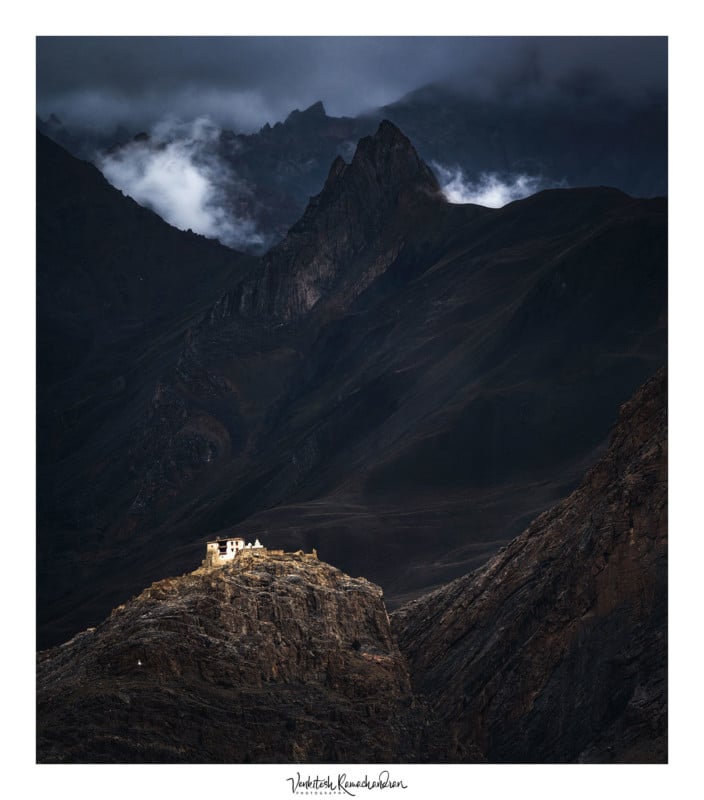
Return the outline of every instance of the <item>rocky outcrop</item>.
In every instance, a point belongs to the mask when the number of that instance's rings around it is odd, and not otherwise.
[[[578,762],[661,762],[667,759],[667,473],[666,377],[662,371],[624,405],[608,451],[569,498],[543,514],[484,567],[398,609],[389,621],[379,588],[363,578],[352,578],[310,554],[246,550],[225,566],[204,567],[181,577],[159,581],[111,614],[105,622],[38,656],[38,760],[42,762]]]
[[[403,233],[412,229],[419,210],[430,204],[444,203],[437,180],[429,168],[419,157],[409,140],[390,122],[382,121],[375,135],[362,138],[349,165],[339,156],[333,162],[321,193],[311,199],[303,216],[291,229],[285,239],[264,257],[260,273],[242,285],[239,303],[240,311],[246,314],[258,313],[270,317],[287,320],[300,316],[334,291],[358,294],[397,257]]]
[[[483,568],[397,610],[392,624],[409,661],[415,690],[431,702],[449,736],[450,757],[466,760],[468,747],[478,747],[491,762],[661,762],[666,760],[667,576],[667,399],[665,372],[658,373],[623,408],[607,454],[587,474],[581,486],[564,501],[542,515]]]
[[[420,725],[414,721],[406,663],[392,638],[380,588],[361,578],[352,578],[309,554],[244,553],[227,566],[200,569],[178,578],[161,580],[115,611],[97,628],[86,630],[62,646],[40,653],[38,667],[38,760],[44,762],[242,762],[389,761],[401,753],[414,760]]]

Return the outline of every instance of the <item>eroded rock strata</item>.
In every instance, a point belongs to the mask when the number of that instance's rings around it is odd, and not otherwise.
[[[484,567],[400,608],[393,616],[393,626],[410,664],[415,692],[431,702],[447,732],[454,757],[461,760],[467,747],[478,747],[490,762],[658,762],[667,760],[667,399],[666,374],[661,370],[623,407],[607,453],[587,474],[580,487],[565,500],[543,514]]]
[[[231,565],[200,569],[186,575],[157,582],[127,604],[119,607],[98,628],[88,629],[65,644],[38,655],[38,759],[47,762],[241,762],[390,761],[402,753],[410,760],[420,757],[415,747],[423,725],[413,706],[406,663],[392,637],[380,589],[363,578],[352,578],[309,554],[241,554]]]

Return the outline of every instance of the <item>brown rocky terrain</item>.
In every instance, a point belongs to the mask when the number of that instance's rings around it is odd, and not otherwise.
[[[311,554],[243,553],[231,564],[159,581],[113,613],[100,626],[82,632],[66,644],[40,653],[38,665],[38,759],[43,762],[241,762],[389,761],[403,753],[416,760],[420,726],[412,702],[406,663],[393,639],[379,588],[362,578],[351,578]]]
[[[589,471],[577,491],[545,513],[482,568],[395,611],[392,626],[409,661],[415,692],[431,702],[449,736],[450,757],[464,760],[467,747],[478,747],[490,762],[664,762],[667,758],[667,389],[665,371],[660,371],[623,407],[607,454]]]
[[[667,760],[667,426],[666,375],[662,370],[623,406],[607,454],[589,471],[577,491],[543,514],[484,567],[399,608],[389,621],[379,588],[363,578],[352,578],[318,559],[316,553],[243,552],[230,564],[159,581],[111,614],[107,621],[38,656],[38,760],[44,762],[477,762],[661,762]]]

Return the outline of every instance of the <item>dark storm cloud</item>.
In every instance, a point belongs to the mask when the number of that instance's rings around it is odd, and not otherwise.
[[[322,98],[330,115],[353,114],[388,103],[427,83],[444,83],[472,93],[499,93],[515,99],[553,91],[578,93],[607,89],[626,99],[666,88],[667,44],[664,38],[612,37],[525,38],[323,37],[311,38],[39,37],[37,41],[37,104],[40,117],[56,112],[69,124],[105,129],[121,122],[131,128],[147,127],[168,115],[188,119],[206,115],[223,125],[248,131],[284,118],[295,107],[303,108]]]

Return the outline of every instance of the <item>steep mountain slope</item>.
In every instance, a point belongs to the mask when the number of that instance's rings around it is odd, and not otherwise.
[[[168,216],[174,209],[160,203],[161,195],[142,183],[136,187],[131,182],[136,174],[143,174],[157,163],[159,170],[171,168],[163,160],[165,153],[173,163],[184,165],[204,179],[212,193],[211,202],[224,213],[218,230],[224,241],[260,255],[285,237],[288,230],[301,216],[310,197],[318,193],[325,180],[331,162],[340,155],[350,157],[360,136],[372,132],[379,121],[328,117],[321,102],[301,111],[295,110],[282,122],[265,126],[255,134],[243,134],[221,129],[204,118],[184,123],[161,123],[152,133],[141,132],[132,137],[124,136],[121,142],[108,147],[95,144],[90,155],[115,186],[128,190],[134,186],[135,196]],[[86,147],[76,147],[76,138],[70,139],[62,127],[45,125],[48,134],[80,155],[86,152]]]
[[[415,690],[432,703],[450,737],[457,759],[469,748],[478,747],[491,762],[615,761],[620,762],[667,761],[667,395],[666,376],[663,370],[623,406],[609,449],[572,495],[542,515],[483,568],[396,610],[392,625],[409,660]]]
[[[328,117],[322,102],[318,102],[305,109],[292,111],[283,122],[264,126],[259,132],[252,134],[240,134],[223,130],[218,143],[217,154],[237,178],[252,190],[249,194],[238,193],[238,212],[255,220],[258,229],[262,231],[270,244],[277,243],[284,238],[288,230],[301,216],[309,199],[320,192],[331,163],[339,156],[350,158],[360,137],[373,132],[378,122],[360,121],[349,117]]]
[[[43,762],[358,762],[388,761],[403,753],[414,760],[423,726],[410,706],[410,688],[405,662],[391,636],[380,589],[361,578],[351,578],[310,554],[244,554],[229,566],[200,570],[183,576],[160,581],[111,614],[100,626],[83,632],[61,646],[38,655],[38,761]]]
[[[238,305],[245,315],[257,314],[287,320],[304,314],[321,300],[344,307],[367,287],[396,259],[404,238],[426,211],[443,202],[433,173],[420,159],[408,139],[391,123],[383,121],[375,135],[361,139],[349,166],[339,155],[334,161],[323,190],[311,200],[301,220],[292,227],[284,241],[264,257],[261,270],[241,289]]]
[[[336,261],[339,273],[358,275],[357,263],[381,263],[376,279],[355,298],[333,289],[319,300],[297,328],[312,337],[284,396],[276,402],[268,430],[259,439],[257,461],[247,475],[228,481],[232,498],[210,517],[214,529],[243,519],[252,532],[273,532],[286,547],[315,546],[338,557],[348,570],[363,572],[382,584],[391,599],[447,580],[479,564],[538,513],[572,487],[603,445],[618,406],[666,357],[666,218],[664,201],[636,201],[610,189],[546,192],[498,211],[432,202],[422,182],[414,213],[388,217],[383,227],[392,246],[372,246],[363,256]],[[326,232],[329,241],[347,241],[353,217]],[[320,198],[311,203],[309,214],[327,214]],[[399,233],[404,218],[412,223]]]
[[[182,313],[169,338],[148,330],[135,340],[150,364],[131,402],[120,405],[120,415],[75,444],[72,460],[92,467],[54,490],[54,514],[41,521],[57,549],[40,548],[45,568],[72,581],[41,581],[40,638],[47,646],[102,618],[111,608],[158,577],[183,571],[199,556],[204,535],[237,525],[285,550],[317,547],[321,556],[382,585],[392,605],[479,566],[573,486],[602,450],[617,408],[666,358],[666,208],[664,200],[637,201],[612,188],[548,191],[498,210],[445,204],[408,138],[387,122],[361,144],[351,163],[334,162],[326,185],[285,240],[248,273],[221,281],[218,300],[192,317]]]
[[[37,481],[40,620],[60,610],[60,595],[70,592],[86,561],[107,544],[104,536],[117,509],[130,502],[130,473],[125,461],[134,422],[142,412],[166,363],[176,361],[189,325],[212,307],[223,283],[244,275],[252,260],[194,234],[181,233],[112,188],[92,165],[77,160],[39,133],[37,137]]]
[[[390,625],[379,588],[317,560],[316,554],[245,551],[229,564],[159,581],[118,609],[100,624],[37,656],[39,762],[478,762],[661,762],[667,759],[667,405],[666,374],[660,370],[623,408],[608,451],[571,495],[542,515],[481,569],[397,609]]]

